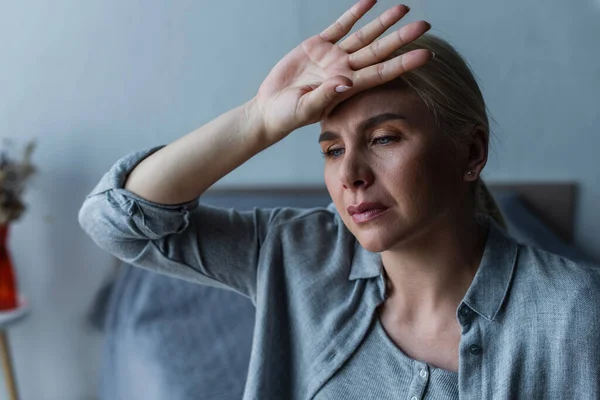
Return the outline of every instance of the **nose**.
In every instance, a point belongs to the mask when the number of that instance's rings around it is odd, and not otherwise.
[[[374,176],[368,162],[358,153],[347,152],[344,156],[340,168],[341,181],[343,188],[351,191],[355,191],[368,188],[374,182]]]

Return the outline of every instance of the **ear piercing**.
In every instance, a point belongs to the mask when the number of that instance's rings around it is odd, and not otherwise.
[[[473,177],[475,175],[475,171],[473,170],[469,170],[467,174],[469,177]]]

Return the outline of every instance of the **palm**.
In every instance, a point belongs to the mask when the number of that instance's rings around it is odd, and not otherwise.
[[[272,70],[260,87],[258,94],[259,99],[267,99],[267,109],[272,120],[286,123],[286,120],[293,120],[297,118],[298,104],[304,95],[320,85],[329,78],[340,75],[352,79],[354,72],[349,66],[348,54],[336,46],[321,39],[317,36],[304,42],[283,58]]]
[[[408,10],[405,6],[397,6],[382,14],[378,19],[338,44],[339,40],[347,34],[357,20],[373,6],[375,0],[361,0],[325,31],[304,41],[276,64],[262,84],[256,97],[267,130],[282,137],[298,127],[317,122],[323,118],[340,102],[358,92],[394,79],[404,72],[422,65],[430,59],[430,53],[418,50],[423,55],[402,60],[400,56],[389,60],[385,59],[404,44],[422,35],[430,27],[427,23],[419,22],[408,25],[384,38],[374,42],[386,29],[404,16]],[[353,86],[350,90],[342,94],[335,93],[334,87],[339,85]]]
[[[321,83],[328,78],[339,74],[350,78],[354,71],[351,70],[348,60],[348,54],[337,46],[320,38],[318,35],[304,42],[285,57],[275,67],[264,83],[264,90],[269,91],[269,90],[278,91],[290,87],[299,87]]]

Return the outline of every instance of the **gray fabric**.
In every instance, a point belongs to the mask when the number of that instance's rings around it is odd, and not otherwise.
[[[180,400],[238,400],[242,397],[251,350],[255,308],[249,299],[231,291],[195,284],[124,263],[113,284],[101,290],[94,315],[96,324],[103,327],[105,338],[101,376],[100,395],[101,400],[157,399]],[[246,195],[242,198],[218,194],[202,196],[202,204],[248,209],[250,205],[269,207],[285,205],[308,207],[329,204],[329,196],[311,195],[300,198],[286,194],[275,197],[253,196]],[[152,379],[141,378],[152,373]],[[187,340],[180,340],[183,331]],[[143,364],[138,363],[139,358],[145,360]]]
[[[383,302],[385,293],[380,255],[364,250],[346,229],[333,207],[302,210],[291,208],[260,209],[244,212],[202,206],[196,201],[174,206],[166,206],[149,202],[122,188],[127,173],[157,148],[130,154],[117,162],[87,197],[79,213],[80,224],[100,247],[131,264],[197,283],[229,288],[250,298],[256,307],[256,319],[248,375],[244,391],[244,399],[311,399],[354,353],[365,336],[376,308]],[[457,310],[457,320],[463,327],[459,351],[459,396],[468,399],[540,399],[569,398],[594,399],[600,396],[600,358],[595,347],[599,337],[600,272],[591,265],[579,263],[518,243],[488,218],[489,230],[483,257],[477,274]]]
[[[410,358],[394,344],[385,331],[377,315],[373,315],[371,326],[365,338],[356,351],[349,359],[319,391],[313,399],[318,400],[383,400],[410,399],[414,398],[429,400],[458,400],[458,373],[437,368]]]
[[[100,398],[108,400],[152,399],[187,400],[197,399],[218,400],[237,400],[242,398],[251,346],[255,309],[248,299],[230,292],[210,287],[205,287],[130,266],[124,265],[116,282],[110,298],[109,313],[106,320],[106,335]]]

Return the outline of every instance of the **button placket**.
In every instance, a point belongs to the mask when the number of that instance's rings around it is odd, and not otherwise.
[[[419,362],[415,362],[413,369],[414,373],[411,385],[409,391],[408,395],[410,400],[421,400],[427,386],[429,379],[430,375],[430,371],[429,366],[425,363]]]
[[[471,354],[476,355],[480,355],[482,351],[482,347],[480,345],[476,344],[473,344],[469,346],[469,350]]]
[[[459,310],[460,321],[465,331],[469,329],[471,325],[471,320],[473,316],[473,312],[467,305],[463,304]],[[478,344],[474,343],[468,346],[469,352],[473,355],[480,355],[482,352],[482,347]]]
[[[473,313],[471,309],[465,304],[463,304],[459,309],[458,313],[458,317],[460,325],[463,327],[463,332],[467,331],[471,326],[471,320],[473,317]]]
[[[478,313],[463,303],[458,310],[457,317],[459,323],[463,329],[461,335],[459,351],[460,371],[470,371],[466,374],[459,374],[459,386],[463,388],[461,394],[461,398],[479,398],[479,392],[481,388],[472,382],[482,382],[482,373],[483,369],[481,368],[483,348],[483,334],[482,329],[486,328],[486,320],[482,317],[480,318]]]
[[[459,314],[463,317],[467,317],[471,315],[471,311],[469,307],[465,304],[463,304],[460,309],[459,312]]]

